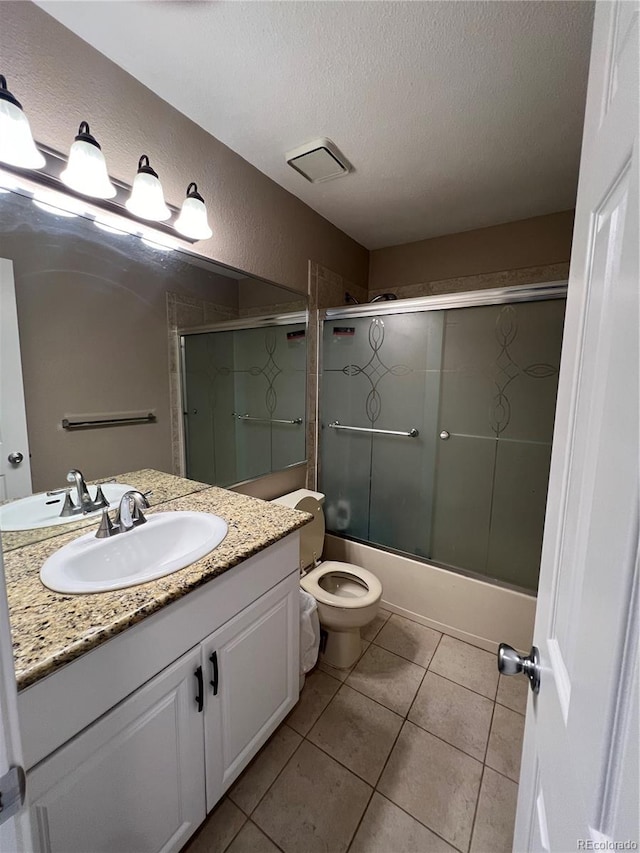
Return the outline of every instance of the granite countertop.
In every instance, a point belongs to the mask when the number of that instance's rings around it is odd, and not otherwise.
[[[62,595],[49,590],[40,582],[39,571],[44,561],[59,548],[88,531],[82,529],[10,551],[4,558],[16,674],[18,689],[23,689],[167,605],[194,590],[311,521],[309,514],[218,488],[209,486],[151,509],[149,513],[180,510],[211,512],[224,518],[229,526],[228,534],[221,544],[208,555],[184,569],[155,581],[117,591],[84,595]]]
[[[152,507],[172,499],[206,489],[210,489],[212,485],[190,480],[152,469],[142,469],[137,471],[120,474],[110,478],[105,478],[87,481],[89,485],[114,481],[118,483],[129,485],[143,492],[152,492],[148,499]],[[5,553],[16,548],[66,534],[73,530],[89,528],[99,521],[99,514],[72,519],[66,524],[16,531],[2,531],[2,549]]]

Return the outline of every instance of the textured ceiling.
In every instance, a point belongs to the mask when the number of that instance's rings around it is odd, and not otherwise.
[[[313,2],[69,2],[39,2],[45,10],[285,188],[368,248],[377,248],[572,208],[575,201],[593,6],[585,0],[574,2]],[[312,185],[285,164],[284,152],[321,136],[331,137],[355,168],[355,172],[334,182]]]

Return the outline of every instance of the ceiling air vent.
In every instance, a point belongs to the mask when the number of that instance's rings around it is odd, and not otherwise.
[[[313,183],[328,181],[346,175],[351,171],[352,167],[344,156],[339,150],[329,139],[321,138],[292,150],[285,155],[287,163],[309,181]]]

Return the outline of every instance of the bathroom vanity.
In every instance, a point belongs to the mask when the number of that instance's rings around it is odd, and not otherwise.
[[[151,512],[188,510],[215,513],[230,525],[226,539],[210,554],[185,569],[151,583],[112,592],[83,596],[61,596],[43,587],[37,574],[44,558],[82,533],[86,528],[8,551],[5,561],[19,688],[19,709],[27,775],[27,794],[36,849],[56,853],[178,851],[297,701],[299,658],[299,530],[310,518],[306,514],[216,488],[201,488],[156,506]]]

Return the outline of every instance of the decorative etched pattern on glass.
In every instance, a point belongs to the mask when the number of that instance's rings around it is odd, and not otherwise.
[[[265,330],[264,341],[264,345],[267,356],[266,363],[262,366],[252,366],[246,371],[238,371],[241,372],[247,372],[253,376],[263,376],[267,383],[265,391],[265,407],[271,417],[276,409],[278,400],[277,393],[274,382],[283,371],[276,362],[275,357],[277,346],[277,340],[274,328],[269,328]]]
[[[412,368],[404,364],[387,366],[382,359],[380,352],[384,343],[385,331],[384,321],[380,318],[373,318],[369,328],[368,339],[371,350],[371,355],[368,361],[362,366],[351,364],[346,365],[339,371],[329,369],[325,372],[341,372],[350,377],[364,376],[371,385],[365,403],[366,415],[372,427],[381,415],[382,409],[382,398],[378,386],[382,380],[389,375],[398,376],[406,375],[412,372]]]
[[[495,360],[494,365],[495,370],[493,380],[496,386],[496,393],[493,398],[490,419],[491,426],[497,438],[505,430],[511,419],[511,406],[507,391],[512,382],[524,375],[534,379],[545,379],[556,376],[559,368],[551,364],[544,362],[530,364],[526,367],[521,367],[513,357],[509,347],[516,341],[518,333],[518,314],[512,306],[505,306],[499,312],[495,325],[495,334],[500,350]]]

